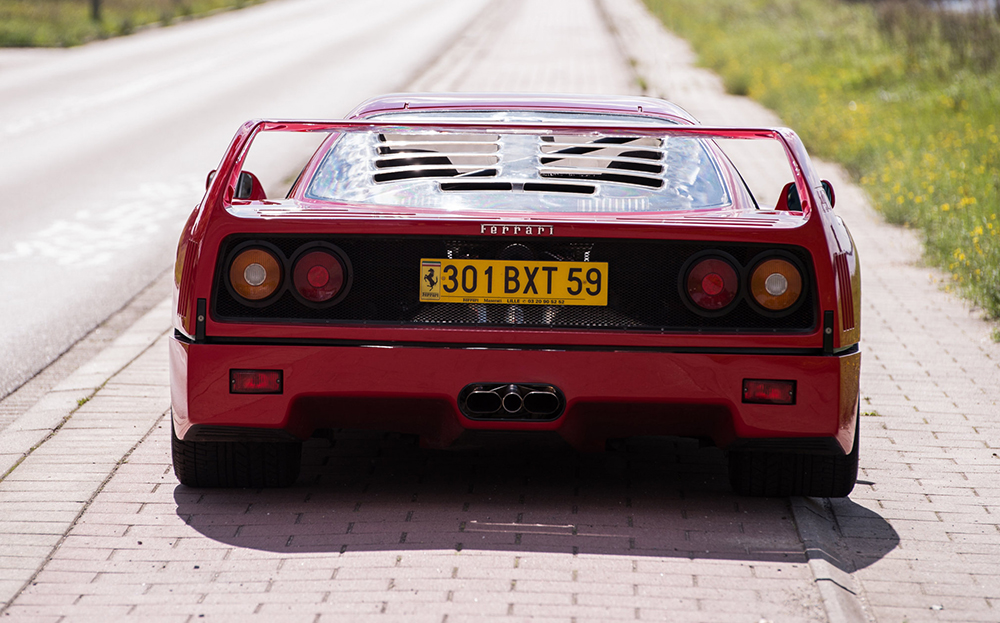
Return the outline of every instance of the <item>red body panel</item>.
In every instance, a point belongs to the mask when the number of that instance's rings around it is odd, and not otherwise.
[[[457,213],[310,202],[294,193],[292,202],[232,201],[233,189],[253,136],[262,130],[329,131],[352,127],[399,127],[367,121],[309,122],[258,121],[245,124],[235,137],[209,189],[182,233],[177,255],[175,337],[171,346],[171,378],[175,427],[182,438],[193,424],[285,429],[303,439],[317,428],[357,427],[414,432],[443,445],[468,428],[555,430],[580,447],[598,446],[605,438],[642,434],[673,434],[709,437],[722,447],[740,439],[814,437],[834,438],[845,452],[852,448],[858,399],[860,316],[860,273],[853,241],[824,194],[800,141],[789,129],[697,127],[685,112],[665,103],[643,98],[598,99],[527,96],[425,96],[389,96],[364,105],[357,113],[361,117],[384,111],[477,108],[630,112],[671,119],[681,125],[670,127],[636,122],[635,126],[504,124],[504,132],[546,131],[684,135],[778,140],[785,148],[802,204],[802,212],[757,211],[748,205],[728,210],[610,215],[483,212]],[[553,236],[766,243],[803,247],[811,257],[818,318],[833,313],[832,333],[825,336],[822,322],[809,332],[640,332],[420,326],[223,323],[206,313],[199,321],[197,300],[211,301],[219,250],[224,239],[231,234],[282,233],[481,236],[483,223],[553,226]],[[457,406],[457,395],[466,384],[496,382],[550,383],[566,394],[566,411],[553,422],[485,422],[464,418]],[[230,395],[227,374],[235,368],[284,370],[285,386],[281,395]],[[742,404],[741,380],[760,377],[798,381],[796,405]],[[428,128],[488,128],[484,123],[425,123]]]
[[[194,424],[285,429],[305,439],[317,428],[367,428],[415,433],[445,445],[465,429],[557,431],[577,446],[602,445],[606,438],[634,435],[680,435],[710,438],[722,447],[738,438],[835,437],[847,451],[853,441],[860,353],[827,357],[805,356],[680,353],[645,351],[604,351],[334,346],[189,345],[174,339],[170,351],[175,363],[172,387],[176,399],[174,416],[179,436]],[[546,383],[559,387],[567,396],[566,412],[553,422],[469,420],[460,413],[455,397],[469,383],[507,382]],[[742,379],[759,377],[764,369],[769,378],[797,380],[798,394],[794,405],[741,404]],[[228,392],[230,368],[284,369],[284,393],[279,395],[233,395]]]

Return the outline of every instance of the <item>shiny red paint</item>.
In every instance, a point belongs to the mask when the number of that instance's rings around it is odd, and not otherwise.
[[[833,437],[846,453],[852,448],[858,399],[860,316],[859,261],[849,232],[834,211],[798,137],[788,129],[704,127],[674,105],[645,98],[451,95],[390,95],[367,103],[344,121],[250,121],[239,129],[203,199],[187,223],[179,243],[175,279],[175,336],[171,343],[171,381],[174,424],[181,439],[193,424],[284,429],[303,439],[317,428],[359,427],[417,433],[436,445],[447,444],[465,429],[554,430],[579,447],[603,447],[604,438],[643,434],[671,434],[707,437],[724,447],[742,438]],[[554,236],[772,243],[803,246],[811,256],[819,317],[833,313],[833,335],[824,336],[822,322],[808,333],[677,333],[417,326],[221,323],[208,314],[199,322],[197,300],[211,300],[220,244],[229,234],[280,233],[479,236],[482,223],[551,224]],[[233,199],[235,185],[253,137],[266,131],[329,132],[350,128],[384,129],[402,126],[365,119],[381,111],[482,109],[486,108],[635,113],[635,125],[504,123],[502,131],[669,135],[778,141],[785,150],[801,200],[801,211],[760,210],[742,204],[727,210],[609,215],[484,212],[457,214],[428,210],[308,201],[293,187],[292,205]],[[566,394],[566,410],[555,422],[486,422],[467,419],[457,408],[458,392],[471,382],[553,383]],[[742,382],[749,378],[795,379],[798,393],[795,405],[743,404]],[[282,369],[282,395],[230,395],[229,369]],[[497,124],[411,122],[405,126],[447,130],[489,130]],[[674,120],[677,126],[643,124],[640,115]],[[317,155],[302,174],[307,179],[321,158]]]
[[[187,370],[180,393],[189,399],[173,403],[178,435],[182,435],[191,423],[285,429],[305,439],[317,428],[362,428],[419,434],[439,445],[446,445],[465,429],[522,430],[556,430],[578,446],[602,445],[606,437],[668,434],[707,437],[724,447],[737,438],[836,437],[846,450],[852,445],[860,353],[838,356],[745,355],[643,351],[597,351],[399,347],[213,345],[187,344],[173,339],[170,356]],[[469,420],[459,412],[455,397],[471,381],[500,379],[522,383],[541,382],[557,385],[569,399],[564,416],[553,422]],[[796,405],[746,404],[742,402],[742,380],[760,377],[762,369],[775,378],[797,378]],[[285,371],[283,395],[234,395],[229,393],[229,368],[280,368]]]

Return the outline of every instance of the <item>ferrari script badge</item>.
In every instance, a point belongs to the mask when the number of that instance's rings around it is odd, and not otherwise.
[[[520,225],[498,224],[480,224],[480,233],[488,235],[507,235],[530,236],[547,236],[554,235],[554,227],[551,225]]]

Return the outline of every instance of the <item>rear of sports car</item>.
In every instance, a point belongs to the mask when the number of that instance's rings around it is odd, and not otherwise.
[[[790,160],[801,170],[793,187],[798,200],[761,211],[711,137],[698,135],[683,114],[655,100],[571,100],[565,110],[535,101],[491,102],[457,98],[427,102],[379,100],[351,123],[251,123],[239,134],[199,210],[193,214],[179,246],[177,324],[171,347],[175,471],[190,486],[282,486],[295,482],[302,441],[325,429],[360,428],[417,434],[427,446],[443,447],[474,430],[556,432],[583,451],[602,451],[608,439],[642,435],[679,435],[704,439],[729,451],[733,488],[748,495],[848,495],[856,479],[858,386],[857,263],[852,244],[791,133],[763,133],[787,143]],[[240,175],[240,159],[255,132],[288,128],[331,133],[284,200],[268,202],[252,177]]]

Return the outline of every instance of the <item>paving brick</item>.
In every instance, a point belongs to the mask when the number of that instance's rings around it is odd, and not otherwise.
[[[203,617],[214,619],[218,617],[232,616],[236,620],[246,620],[246,617],[254,613],[256,603],[245,602],[239,603],[209,604],[204,603],[188,604],[175,604],[161,600],[157,602],[148,604],[138,604],[129,610],[129,615],[137,620],[144,620],[148,617],[152,616],[179,615],[184,616],[186,620],[196,621]]]
[[[636,558],[635,563],[635,571],[653,574],[658,573],[681,573],[700,576],[718,575],[733,578],[753,577],[753,565],[745,563],[733,565],[725,561],[676,559],[666,558]]]
[[[958,623],[991,623],[997,620],[994,612],[979,612],[963,610],[956,611],[944,610],[933,610],[928,607],[924,608],[908,607],[883,607],[878,611],[890,620],[909,621],[914,623],[926,621],[954,621]]]
[[[16,606],[7,610],[6,614],[17,620],[31,621],[33,623],[56,623],[64,619],[63,615],[53,614],[40,614],[38,608],[31,606],[24,607]]]
[[[1000,585],[995,581],[985,584],[978,582],[971,584],[960,583],[928,582],[921,582],[921,588],[922,592],[929,596],[938,596],[965,597],[970,598],[977,602],[983,599],[984,593],[995,598],[1000,599]],[[989,599],[985,599],[986,604],[989,605]]]
[[[15,620],[33,620],[37,617],[46,618],[54,614],[63,618],[78,609],[76,604],[50,604],[52,605],[16,606],[9,608],[5,614]],[[120,620],[128,614],[130,610],[129,606],[123,605],[95,605],[87,609],[86,613],[81,612],[79,616],[89,617],[93,620]]]

